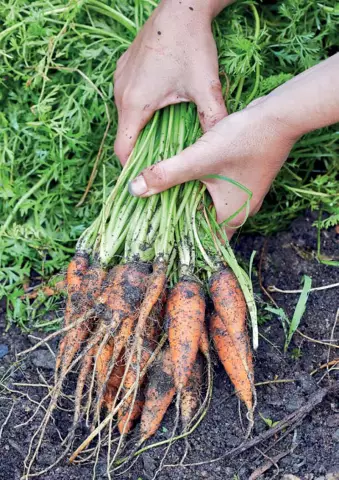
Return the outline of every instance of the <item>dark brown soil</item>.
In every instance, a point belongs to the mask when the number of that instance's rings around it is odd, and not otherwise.
[[[319,389],[338,381],[338,370],[333,370],[326,374],[326,368],[312,375],[310,374],[322,364],[339,357],[339,349],[313,342],[296,333],[287,352],[283,352],[284,334],[279,317],[265,311],[266,302],[270,303],[260,289],[258,279],[258,269],[260,254],[264,241],[263,237],[243,237],[237,246],[238,254],[247,262],[253,250],[258,252],[255,258],[253,277],[261,319],[259,348],[255,355],[256,382],[266,382],[272,380],[294,380],[288,383],[274,383],[258,386],[258,404],[253,435],[258,435],[269,428],[263,420],[275,422],[299,408]],[[198,466],[166,468],[156,477],[160,480],[180,479],[247,480],[256,469],[268,460],[262,453],[269,445],[273,446],[265,455],[273,457],[283,452],[291,452],[278,462],[279,471],[273,466],[259,479],[283,478],[284,474],[292,474],[304,480],[338,478],[328,474],[339,473],[339,398],[329,397],[313,410],[295,430],[278,443],[279,435],[268,442],[233,459]],[[4,316],[1,322],[0,354],[0,378],[9,373],[1,382],[13,390],[24,392],[31,398],[8,392],[0,386],[0,447],[1,451],[0,480],[19,480],[29,442],[41,418],[41,413],[25,426],[16,428],[18,424],[28,420],[36,407],[30,400],[38,401],[47,392],[45,388],[15,386],[14,383],[42,383],[41,375],[52,384],[53,358],[46,348],[38,349],[19,364],[13,364],[16,353],[30,346],[32,341],[15,327],[5,332]],[[312,276],[312,285],[316,287],[339,282],[339,269],[321,264],[315,259],[316,241],[316,230],[312,225],[314,218],[308,213],[305,218],[298,219],[291,226],[289,231],[268,239],[262,265],[262,281],[265,286],[275,285],[283,289],[299,289],[305,274]],[[236,446],[242,441],[243,432],[239,418],[237,398],[232,395],[232,387],[220,365],[216,364],[213,400],[209,412],[201,425],[189,439],[190,450],[185,463],[203,462],[217,457]],[[332,331],[335,345],[339,345],[339,324],[334,328],[337,310],[339,306],[338,287],[326,290],[311,292],[300,328],[301,332],[314,339],[330,340]],[[164,450],[160,448],[145,452],[127,473],[120,475],[122,479],[144,480],[153,478]],[[55,480],[91,479],[92,466],[70,466],[65,462],[39,478]],[[38,461],[39,470],[56,460],[60,440],[55,428],[51,426]],[[322,253],[338,260],[339,236],[334,229],[322,233]],[[292,294],[272,293],[274,299],[291,319],[299,294]],[[174,421],[175,409],[173,405],[153,441],[159,441],[170,436]],[[71,419],[71,413],[59,411],[54,414],[56,427],[64,434]],[[184,442],[178,442],[171,449],[166,463],[175,464],[179,462],[184,451]],[[105,459],[101,459],[97,469],[97,479],[105,479]],[[15,406],[7,424],[1,428],[14,401]],[[56,349],[56,343],[51,342],[51,347]],[[241,416],[245,422],[244,410]],[[6,345],[10,351],[6,355]]]

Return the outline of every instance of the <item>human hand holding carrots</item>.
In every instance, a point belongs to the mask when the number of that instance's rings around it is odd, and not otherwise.
[[[244,203],[248,197],[247,193],[232,183],[219,179],[205,178],[211,175],[220,175],[235,180],[251,191],[253,195],[250,204],[250,215],[257,212],[275,177],[286,160],[295,142],[305,133],[334,123],[339,120],[339,87],[336,80],[339,72],[339,53],[299,75],[261,99],[257,99],[245,109],[223,119],[207,132],[193,145],[177,155],[145,170],[130,183],[130,193],[136,196],[147,197],[181,183],[196,179],[200,179],[206,184],[211,195],[218,214],[218,221],[222,222],[232,216]],[[248,212],[244,209],[228,223],[228,235],[231,236],[235,227],[242,224]]]

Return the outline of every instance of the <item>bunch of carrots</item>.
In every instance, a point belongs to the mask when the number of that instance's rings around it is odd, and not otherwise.
[[[43,421],[32,440],[30,450],[25,463],[28,478],[42,444],[46,429],[61,398],[67,377],[75,378],[73,420],[58,461],[74,448],[78,430],[86,424],[89,428],[87,436],[69,457],[72,462],[97,457],[102,446],[108,447],[107,471],[109,476],[121,461],[120,453],[126,446],[127,435],[133,431],[137,437],[128,459],[140,452],[143,445],[157,431],[168,408],[174,399],[177,411],[175,426],[170,442],[188,435],[202,419],[206,413],[212,392],[211,340],[239,398],[246,407],[250,428],[252,424],[255,399],[252,356],[246,322],[247,310],[252,321],[254,349],[257,342],[255,303],[248,275],[238,264],[216,215],[212,202],[202,182],[190,182],[146,199],[135,198],[128,193],[128,182],[142,170],[160,159],[172,156],[193,143],[200,134],[198,117],[193,105],[179,104],[159,111],[141,133],[136,145],[112,192],[107,196],[105,190],[102,212],[80,238],[66,274],[67,298],[64,325],[56,362],[55,381]],[[204,388],[203,376],[207,370],[207,382]],[[203,387],[206,391],[203,401],[201,394]]]

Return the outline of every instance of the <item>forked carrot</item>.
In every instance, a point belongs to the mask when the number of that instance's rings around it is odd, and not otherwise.
[[[225,370],[234,386],[239,397],[245,404],[249,412],[253,412],[253,365],[251,351],[249,347],[249,341],[246,336],[246,332],[242,331],[234,335],[230,333],[218,314],[214,313],[211,318],[210,323],[210,330],[219,358],[223,365]]]
[[[108,275],[97,305],[97,312],[99,317],[99,322],[104,322],[107,326],[107,330],[112,336],[114,333],[114,347],[112,351],[111,357],[107,365],[106,375],[98,389],[97,394],[97,405],[101,404],[107,382],[122,351],[131,337],[134,324],[138,315],[138,308],[141,302],[147,286],[147,280],[150,268],[148,264],[142,263],[128,263],[114,267]]]

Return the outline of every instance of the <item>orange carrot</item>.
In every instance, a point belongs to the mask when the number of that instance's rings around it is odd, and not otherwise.
[[[146,389],[145,396],[145,403],[142,412],[140,426],[141,443],[145,441],[150,437],[156,433],[169,406],[175,394],[175,388],[173,376],[173,366],[170,349],[168,347],[160,353],[159,359],[150,370],[149,375],[149,382]]]
[[[198,356],[193,368],[191,376],[189,378],[187,385],[183,389],[181,395],[180,403],[181,413],[181,417],[182,423],[184,430],[188,427],[198,408],[200,400],[201,389],[202,385],[202,364],[201,357]]]
[[[78,421],[80,416],[81,406],[82,397],[85,384],[88,376],[92,368],[93,358],[96,352],[96,347],[91,348],[83,358],[81,368],[78,376],[75,397],[74,419],[73,424],[76,425]]]
[[[88,256],[80,253],[75,253],[75,254],[68,266],[66,277],[66,284],[68,293],[64,318],[64,325],[67,326],[72,322],[77,311],[77,306],[78,302],[83,303],[81,291],[85,274],[88,268],[89,261]],[[58,371],[63,357],[67,342],[67,335],[61,340],[56,360],[56,365],[55,370]]]
[[[210,332],[216,348],[219,358],[223,365],[225,370],[233,384],[239,397],[245,404],[249,411],[253,411],[253,370],[252,357],[247,336],[244,330],[234,335],[217,314],[215,312],[210,319]],[[235,331],[235,325],[231,330]]]
[[[111,411],[120,385],[125,371],[125,367],[124,350],[116,363],[112,372],[111,373],[107,383],[103,399],[105,404],[108,411]]]
[[[67,285],[66,280],[60,280],[53,286],[46,285],[37,287],[32,291],[26,293],[19,298],[27,298],[31,300],[32,300],[36,299],[39,295],[41,292],[44,296],[48,297],[56,295],[66,290],[67,289]]]
[[[210,280],[210,292],[218,318],[213,317],[211,326],[222,323],[222,335],[214,335],[214,343],[218,343],[219,347],[217,347],[218,353],[226,371],[239,394],[249,410],[252,410],[253,404],[253,366],[252,355],[249,344],[249,339],[246,326],[246,303],[244,297],[234,273],[227,268],[214,274]],[[237,359],[230,362],[229,358]],[[228,356],[227,351],[233,352]]]
[[[209,341],[206,327],[205,322],[204,323],[200,339],[199,344],[199,349],[201,353],[206,357],[204,358],[209,358]]]
[[[157,262],[153,264],[153,271],[149,278],[147,288],[144,299],[141,305],[139,315],[136,334],[138,338],[142,335],[146,322],[153,308],[163,293],[165,287],[166,279],[166,274],[167,266],[165,262]]]
[[[169,327],[168,334],[171,353],[174,371],[174,379],[176,387],[179,393],[185,387],[191,374],[196,358],[199,347],[199,343],[203,328],[205,313],[205,304],[204,293],[201,286],[194,279],[180,279],[171,292],[167,302],[166,314]]]
[[[152,354],[156,348],[158,338],[160,331],[158,320],[156,320],[149,318],[144,331],[144,334],[141,338],[142,342],[141,357],[138,356],[138,352],[134,352],[128,369],[125,376],[123,386],[123,393],[128,392],[133,386],[138,379],[138,371],[141,372],[146,365]],[[133,402],[134,395],[132,393],[125,401],[121,409],[120,416],[124,416],[126,411],[130,408]],[[139,389],[145,377],[143,377],[140,384],[136,387]]]
[[[149,265],[144,263],[127,263],[129,264],[118,265],[111,270],[108,275],[97,303],[98,316],[107,321],[113,321],[112,329],[115,330],[123,319],[130,315],[133,310],[137,308],[141,301],[146,288],[146,282],[149,271]],[[116,315],[115,321],[114,314]]]
[[[105,276],[105,273],[99,265],[95,264],[90,266],[83,278],[83,282],[75,300],[72,294],[72,315],[71,320],[74,321],[81,318],[85,314],[87,309],[93,307],[95,299],[99,293]],[[56,367],[56,371],[61,364],[62,374],[65,374],[72,361],[91,331],[93,324],[92,318],[81,323],[76,327],[69,330],[61,342],[59,348],[58,361]]]
[[[112,354],[114,346],[112,339],[107,343],[97,348],[97,352],[95,370],[97,383],[99,388],[105,383],[107,374],[108,372],[109,364]]]
[[[107,382],[111,374],[116,362],[127,343],[131,337],[132,331],[138,314],[137,310],[139,306],[146,289],[150,265],[143,263],[128,263],[130,264],[120,265],[111,270],[105,282],[104,287],[97,303],[97,313],[101,320],[107,324],[108,331],[114,334],[114,346],[110,360],[107,365],[106,378],[98,389],[97,395],[98,403],[101,404]]]

